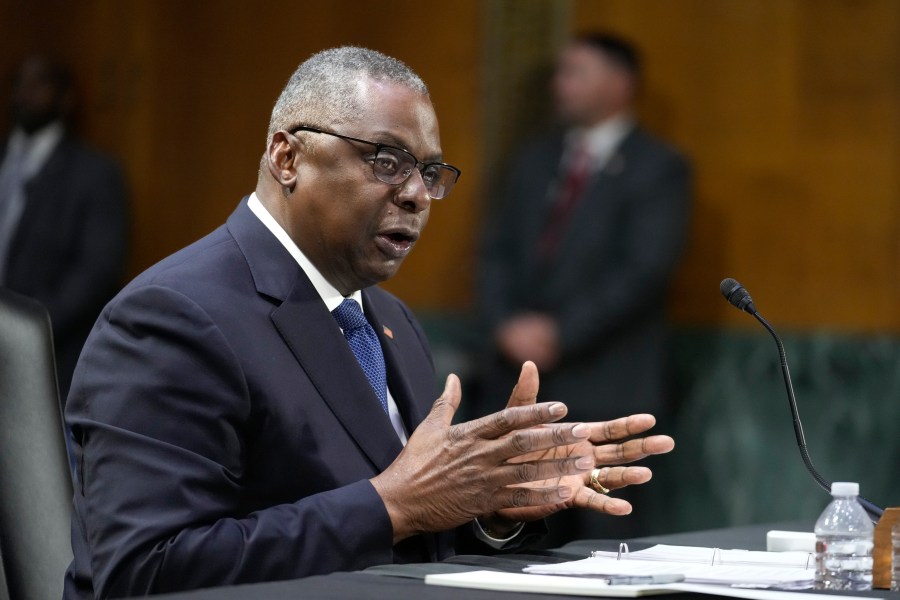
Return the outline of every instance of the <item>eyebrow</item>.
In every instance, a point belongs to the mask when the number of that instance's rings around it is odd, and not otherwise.
[[[372,134],[371,142],[397,147],[415,155],[410,149],[408,145],[393,134],[385,131],[379,131]],[[423,158],[416,157],[424,163],[443,163],[443,157],[442,152],[437,154]]]

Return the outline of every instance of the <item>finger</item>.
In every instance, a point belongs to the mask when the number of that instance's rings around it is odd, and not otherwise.
[[[591,423],[592,431],[591,441],[595,443],[602,443],[622,440],[645,432],[652,428],[656,423],[655,416],[648,414],[637,414],[605,422]]]
[[[597,480],[606,488],[611,490],[623,488],[630,485],[637,485],[645,483],[652,478],[652,471],[645,467],[638,467],[630,466],[628,467],[605,467],[600,470],[597,476]],[[591,480],[589,475],[585,480],[586,484]]]
[[[532,452],[573,445],[586,440],[590,433],[590,428],[580,423],[566,423],[562,424],[545,425],[516,431],[504,438],[497,450],[499,456],[506,460],[513,460],[522,455],[526,455]],[[574,448],[566,448],[565,456],[572,455]],[[587,458],[593,463],[595,458],[590,454]],[[586,454],[583,450],[579,455]],[[592,469],[595,464],[590,464]]]
[[[533,361],[525,361],[522,366],[518,381],[513,389],[508,402],[507,407],[532,405],[536,403],[539,386],[539,379],[537,367]]]
[[[495,469],[492,481],[501,486],[524,484],[576,475],[589,472],[593,467],[592,457],[578,456],[573,456],[565,458],[509,464]]]
[[[454,374],[449,374],[445,382],[445,387],[440,397],[435,401],[431,410],[425,420],[441,426],[447,427],[451,425],[454,416],[461,402],[461,387],[458,377]]]
[[[632,505],[628,502],[618,498],[614,498],[604,494],[600,494],[587,488],[582,488],[576,496],[573,505],[577,507],[586,508],[592,511],[616,516],[629,515],[632,511]]]
[[[531,405],[508,408],[465,424],[470,432],[484,439],[496,439],[514,431],[554,422],[565,416],[567,409],[564,404],[557,402],[541,403]]]
[[[607,444],[595,447],[594,456],[597,464],[608,465],[620,465],[636,461],[651,455],[664,454],[674,449],[675,442],[671,437],[664,435],[657,435],[625,441],[619,444]]]
[[[565,502],[570,499],[573,493],[568,486],[552,486],[550,487],[504,487],[499,489],[494,493],[493,502],[496,511],[505,508],[521,508],[534,506],[553,505]]]

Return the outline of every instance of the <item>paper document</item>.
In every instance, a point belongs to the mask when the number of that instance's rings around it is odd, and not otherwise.
[[[430,574],[425,577],[426,584],[431,585],[514,592],[523,592],[592,597],[638,597],[647,595],[668,594],[680,592],[707,594],[750,600],[834,600],[837,596],[805,592],[801,595],[790,591],[738,588],[698,584],[678,583],[654,586],[637,585],[633,586],[609,585],[599,579],[536,575],[490,571],[475,571],[455,574]],[[868,600],[864,597],[842,595],[840,600]]]
[[[656,546],[647,550],[625,554],[601,552],[595,552],[592,557],[581,560],[549,565],[531,565],[523,569],[526,573],[552,575],[609,577],[661,575],[684,575],[684,582],[749,587],[776,587],[784,589],[804,589],[812,587],[814,578],[813,562],[808,561],[808,553],[773,553],[729,550],[721,551],[716,549],[672,546]]]
[[[430,574],[425,577],[426,584],[454,587],[514,592],[545,593],[552,594],[601,597],[635,597],[647,595],[672,593],[672,587],[664,585],[610,585],[600,579],[554,576],[532,575],[491,571],[473,571],[473,572],[450,574]]]
[[[809,552],[801,551],[772,552],[685,546],[679,546],[659,544],[643,550],[621,554],[623,560],[641,560],[714,564],[737,565],[760,565],[782,567],[795,567],[804,569],[812,566],[814,558]],[[619,552],[610,552],[596,551],[591,554],[596,557],[602,556],[613,558],[620,556]]]

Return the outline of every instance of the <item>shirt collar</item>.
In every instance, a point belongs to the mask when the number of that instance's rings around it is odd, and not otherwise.
[[[327,280],[263,205],[254,192],[250,196],[248,203],[250,209],[279,241],[296,261],[309,279],[330,312],[337,308],[343,301],[345,297]],[[354,299],[362,306],[362,292],[358,290],[346,297]]]
[[[566,137],[567,149],[578,145],[578,140],[583,140],[596,168],[602,167],[610,159],[621,142],[635,126],[634,118],[628,113],[613,116],[590,128],[579,128],[571,130]]]
[[[25,177],[31,177],[40,171],[53,151],[62,139],[65,130],[62,122],[57,120],[45,126],[29,136],[19,128],[15,129],[10,136],[8,146],[8,152],[12,155],[23,157],[23,173]]]

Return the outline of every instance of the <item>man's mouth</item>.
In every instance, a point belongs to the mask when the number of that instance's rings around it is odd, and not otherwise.
[[[391,258],[396,259],[404,258],[412,248],[418,238],[418,232],[412,229],[400,228],[395,228],[379,233],[376,237],[376,243],[381,251]]]

